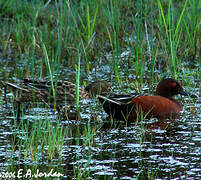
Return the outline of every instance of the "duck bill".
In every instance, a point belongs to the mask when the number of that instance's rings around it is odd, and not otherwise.
[[[197,96],[188,92],[187,92],[184,90],[179,93],[179,94],[184,96],[188,96],[192,98],[197,98]]]

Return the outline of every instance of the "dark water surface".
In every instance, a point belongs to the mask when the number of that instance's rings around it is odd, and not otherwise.
[[[127,125],[122,122],[115,126],[110,124],[106,118],[102,119],[105,122],[94,122],[88,123],[86,117],[90,118],[90,115],[84,114],[86,120],[81,120],[79,123],[75,121],[61,121],[61,124],[66,125],[67,131],[62,152],[62,159],[55,158],[50,164],[45,157],[45,153],[38,155],[39,161],[33,161],[28,157],[21,157],[17,150],[12,154],[10,147],[10,137],[13,133],[17,133],[9,126],[12,126],[13,115],[8,111],[9,107],[6,107],[1,97],[0,120],[0,131],[1,135],[0,140],[0,165],[1,171],[5,171],[9,166],[13,165],[16,172],[21,168],[24,169],[30,168],[35,165],[42,171],[48,171],[51,167],[56,171],[64,173],[66,178],[74,178],[77,176],[74,172],[78,174],[82,172],[90,172],[86,177],[93,179],[104,177],[118,179],[129,179],[138,177],[141,179],[145,179],[150,176],[159,179],[201,179],[201,116],[199,111],[193,114],[183,112],[183,117],[175,122],[170,130],[150,130],[141,128],[139,124],[135,126],[135,123]],[[58,116],[48,110],[34,108],[25,115],[24,120],[37,119],[36,112],[42,111],[40,118],[42,120],[48,117],[51,122],[55,122]],[[193,105],[200,110],[200,102]],[[186,106],[185,111],[190,110],[191,107]],[[103,113],[101,113],[102,117],[107,116]],[[12,155],[12,161],[9,160]]]

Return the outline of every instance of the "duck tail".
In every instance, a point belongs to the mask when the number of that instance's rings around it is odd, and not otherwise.
[[[125,120],[128,119],[128,115],[131,110],[132,106],[131,101],[129,101],[125,102],[125,98],[123,102],[122,103],[121,98],[117,97],[118,98],[114,97],[107,97],[100,95],[97,96],[100,102],[103,106],[103,108],[107,114],[113,117],[114,118]]]

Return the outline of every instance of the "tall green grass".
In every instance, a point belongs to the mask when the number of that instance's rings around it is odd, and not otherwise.
[[[91,127],[90,121],[88,121],[86,125],[85,124],[83,128],[81,131],[81,127],[78,126],[76,129],[76,145],[79,146],[83,146],[83,149],[84,151],[82,159],[86,159],[88,161],[86,162],[80,163],[82,162],[77,162],[77,159],[80,159],[79,155],[75,156],[75,162],[73,166],[74,176],[74,178],[79,179],[88,179],[86,178],[90,177],[91,171],[89,168],[91,163],[93,150],[92,150],[95,145],[94,143],[94,139],[96,136],[99,129],[98,126]]]
[[[180,64],[179,60],[177,57],[177,51],[179,43],[180,43],[182,31],[181,25],[181,21],[183,17],[184,13],[185,9],[186,11],[187,3],[188,1],[186,0],[184,5],[179,16],[175,16],[173,9],[174,8],[173,3],[172,1],[168,1],[168,7],[167,11],[168,11],[167,15],[165,16],[164,12],[164,8],[163,8],[160,0],[158,0],[157,3],[158,3],[158,7],[160,11],[160,19],[163,21],[160,21],[161,27],[164,25],[165,32],[167,40],[168,40],[167,42],[168,54],[169,52],[171,56],[170,59],[171,61],[169,62],[170,68],[171,69],[173,70],[173,76],[176,77],[179,72]],[[163,31],[164,31],[164,30],[160,30]]]
[[[111,32],[109,31],[110,27],[107,27],[108,35],[110,42],[111,48],[112,46],[112,51],[113,63],[111,63],[113,71],[114,71],[115,78],[118,82],[119,80],[118,64],[120,57],[120,53],[119,36],[120,26],[119,22],[120,16],[120,9],[118,7],[118,2],[116,1],[111,0],[109,1],[108,10],[108,17],[109,25],[111,25]]]
[[[54,158],[61,158],[62,154],[63,144],[64,146],[64,140],[66,133],[66,128],[62,127],[61,127],[58,122],[56,125],[51,124],[48,119],[44,120],[39,120],[41,119],[36,120],[33,122],[29,122],[29,120],[25,122],[22,118],[19,122],[14,121],[14,126],[10,128],[13,133],[12,132],[11,139],[11,147],[10,149],[8,148],[10,155],[11,159],[10,160],[10,164],[15,164],[13,159],[12,158],[16,152],[19,154],[19,162],[21,157],[22,157],[33,163],[39,164],[39,163],[41,159],[41,153],[45,153],[46,155],[45,156],[46,160],[50,162],[54,160]]]
[[[184,40],[185,45],[184,49],[189,49],[189,56],[193,57],[191,59],[196,62],[197,59],[199,63],[200,49],[200,44],[199,46],[201,39],[200,41],[201,33],[200,23],[201,21],[201,15],[200,11],[201,3],[200,1],[193,0],[189,0],[188,3],[188,8],[183,19],[183,27],[185,35],[186,33],[186,37]]]
[[[79,95],[80,81],[80,57],[81,59],[80,55],[78,55],[78,59],[77,63],[75,67],[76,71],[76,109],[78,113],[79,111]]]
[[[83,1],[79,2],[75,1],[65,1],[53,2],[46,4],[41,1],[33,1],[29,2],[19,1],[7,1],[1,1],[1,16],[2,32],[0,36],[2,40],[0,43],[4,51],[3,55],[7,55],[11,51],[23,58],[25,55],[31,57],[33,65],[26,69],[28,75],[30,71],[32,75],[41,74],[32,68],[40,62],[37,57],[43,57],[43,44],[45,45],[48,57],[51,61],[51,65],[53,74],[59,73],[63,63],[67,63],[70,69],[76,62],[75,58],[79,52],[81,56],[81,68],[84,68],[87,74],[88,74],[94,61],[99,59],[101,55],[105,54],[106,49],[111,48],[113,58],[107,62],[111,65],[112,72],[118,82],[120,77],[119,66],[121,59],[120,54],[128,47],[131,47],[134,59],[131,64],[135,69],[135,76],[142,82],[146,67],[150,70],[153,81],[157,63],[165,62],[166,66],[163,72],[168,71],[172,76],[176,77],[184,60],[186,61],[190,57],[196,61],[200,54],[200,49],[199,45],[200,39],[200,15],[199,10],[201,6],[201,2],[194,0],[186,0],[185,3],[170,1],[124,1]],[[133,37],[133,42],[129,43],[125,41],[125,37]],[[44,71],[43,76],[48,74],[48,66],[46,72]]]

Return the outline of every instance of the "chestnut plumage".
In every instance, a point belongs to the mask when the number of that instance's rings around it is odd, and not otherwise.
[[[137,116],[141,116],[143,114],[146,118],[150,118],[154,117],[160,119],[167,119],[165,118],[172,119],[179,118],[180,113],[182,110],[182,105],[173,98],[173,96],[179,94],[192,97],[195,98],[196,96],[188,93],[184,91],[184,90],[180,83],[174,79],[170,78],[168,78],[160,81],[156,89],[156,94],[154,95],[146,95],[132,96],[134,95],[126,96],[108,96],[108,97],[100,95],[98,97],[99,100],[103,105],[105,112],[115,118],[120,119],[124,119],[129,121],[133,121],[136,120]]]

